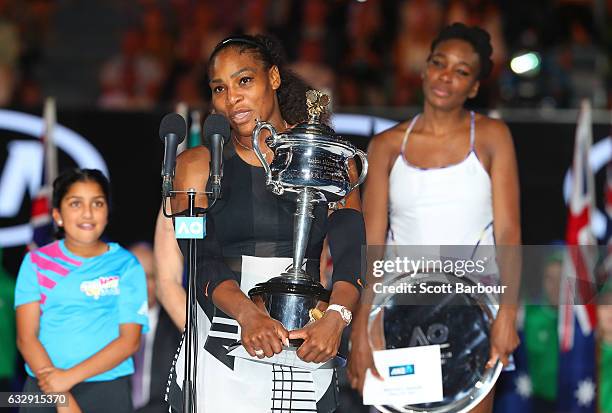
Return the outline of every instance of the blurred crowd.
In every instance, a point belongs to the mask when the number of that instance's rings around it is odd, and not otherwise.
[[[335,106],[394,106],[417,105],[422,98],[419,77],[433,37],[444,25],[458,21],[483,27],[491,34],[494,51],[495,68],[492,76],[482,86],[480,94],[472,104],[476,107],[536,107],[575,108],[582,97],[589,97],[596,108],[612,108],[612,24],[612,0],[381,0],[252,0],[248,1],[176,0],[0,0],[0,106],[27,108],[39,106],[45,96],[53,95],[63,107],[98,107],[116,110],[140,110],[168,106],[181,101],[193,107],[206,107],[209,97],[207,85],[206,62],[213,45],[231,33],[267,33],[275,35],[285,44],[293,69],[314,86],[332,92]],[[512,60],[529,52],[536,58],[528,68],[510,69]]]

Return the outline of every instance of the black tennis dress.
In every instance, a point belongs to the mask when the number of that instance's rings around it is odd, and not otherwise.
[[[337,378],[334,369],[320,369],[313,372],[292,367],[259,363],[228,355],[228,346],[240,339],[240,327],[236,321],[214,306],[209,296],[216,285],[228,279],[236,280],[245,294],[256,284],[279,275],[292,263],[293,249],[293,225],[296,203],[271,193],[265,186],[265,176],[263,168],[249,165],[239,157],[232,145],[228,145],[224,152],[223,194],[206,218],[207,235],[198,245],[197,299],[198,303],[197,400],[197,413],[248,412],[258,413],[319,412],[333,412],[338,404]],[[319,204],[315,208],[306,255],[306,271],[319,280],[319,261],[327,226],[327,205]],[[184,342],[182,342],[175,359],[168,383],[167,399],[174,412],[181,412],[184,369]]]

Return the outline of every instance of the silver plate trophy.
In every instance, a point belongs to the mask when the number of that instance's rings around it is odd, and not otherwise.
[[[320,117],[329,103],[329,97],[316,90],[309,90],[306,94],[309,120],[279,134],[270,123],[258,121],[252,136],[253,148],[264,168],[266,175],[266,185],[273,193],[294,200],[297,204],[294,227],[294,250],[293,263],[284,273],[256,286],[249,291],[249,296],[254,300],[262,299],[271,317],[279,321],[289,330],[298,329],[305,326],[310,320],[309,311],[317,306],[318,301],[329,302],[329,292],[322,285],[303,270],[304,258],[313,217],[312,211],[316,203],[323,202],[332,204],[340,201],[365,180],[368,165],[365,153],[337,136],[332,128],[320,122]],[[259,136],[263,129],[267,129],[272,134],[266,139],[266,143],[274,152],[274,160],[269,164],[259,148]],[[357,183],[351,184],[349,176],[349,160],[356,156],[361,159],[362,170]],[[299,345],[300,339],[291,345]]]
[[[440,344],[442,368],[443,401],[405,406],[375,406],[381,411],[387,413],[444,413],[448,412],[459,413],[467,412],[476,406],[492,389],[503,367],[499,361],[491,368],[486,368],[490,349],[490,327],[497,313],[496,299],[490,295],[448,292],[432,294],[377,294],[369,317],[368,334],[373,351]],[[441,273],[427,273],[423,274],[403,274],[383,284],[390,286],[404,286],[415,283],[415,291],[422,291],[418,284],[424,283],[428,286],[439,286],[460,283],[471,286],[476,285],[467,278]]]

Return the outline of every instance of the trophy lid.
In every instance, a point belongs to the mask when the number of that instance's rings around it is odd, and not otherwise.
[[[332,128],[321,121],[321,116],[325,113],[330,102],[329,96],[317,90],[308,90],[306,93],[306,101],[308,113],[308,120],[304,122],[299,123],[295,126],[282,134],[286,138],[293,138],[306,137],[320,141],[328,141],[338,143],[347,144],[348,142],[336,134]]]

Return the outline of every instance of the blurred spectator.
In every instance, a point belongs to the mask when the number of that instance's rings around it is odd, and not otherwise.
[[[492,35],[494,67],[491,78],[481,85],[479,95],[467,104],[476,107],[493,106],[500,100],[507,106],[573,107],[583,97],[590,97],[595,107],[612,106],[612,54],[603,52],[612,46],[612,26],[604,24],[612,18],[612,0],[599,2],[567,0],[540,2],[520,2],[484,0],[396,0],[392,1],[254,0],[249,2],[204,0],[140,0],[132,2],[108,2],[103,0],[51,2],[47,0],[0,0],[0,105],[39,106],[41,96],[54,94],[65,106],[89,104],[96,101],[103,107],[121,109],[148,109],[183,99],[199,104],[209,99],[204,87],[190,93],[189,88],[207,84],[205,63],[213,46],[230,33],[272,33],[283,41],[298,72],[316,87],[334,91],[334,101],[346,106],[365,105],[375,106],[416,104],[420,99],[419,76],[428,53],[428,45],[442,25],[457,21],[482,27]],[[520,54],[524,49],[538,51],[541,61],[538,75],[518,76],[509,71],[510,53]],[[122,42],[122,53],[115,57],[117,38],[127,29]],[[596,25],[594,11],[599,11]]]
[[[43,0],[33,0],[21,3],[16,15],[19,28],[20,38],[19,75],[16,81],[13,97],[13,104],[18,107],[33,108],[42,105],[42,91],[39,83],[41,67],[45,54],[45,48],[50,29],[50,23],[56,7],[56,3]]]
[[[0,346],[0,392],[11,391],[11,379],[15,376],[16,368],[16,356],[15,313],[13,306],[15,283],[15,277],[7,273],[2,266],[2,251],[0,248]]]
[[[176,79],[176,81],[171,101],[173,106],[180,102],[184,103],[190,108],[204,109],[208,101],[203,96],[202,91],[206,88],[198,71],[192,69],[192,71],[180,74]]]
[[[15,22],[15,18],[10,8],[11,2],[7,0],[0,0],[0,63],[14,69],[17,63],[21,47],[19,34],[17,25]]]
[[[267,27],[266,23],[268,0],[251,0],[243,7],[242,22],[243,32],[250,35],[263,34],[267,33]]]
[[[152,6],[145,10],[142,20],[143,24],[142,35],[143,53],[151,57],[162,65],[166,70],[173,59],[173,41],[168,30],[167,24],[163,14],[159,8]]]
[[[557,379],[559,367],[558,311],[560,284],[562,273],[563,251],[551,252],[547,259],[543,269],[541,286],[543,294],[539,297],[539,302],[526,304],[524,308],[525,313],[524,320],[524,340],[523,344],[527,357],[527,364],[530,381],[532,386],[530,395],[532,402],[537,408],[537,413],[546,413],[554,411],[558,391],[557,386]]]
[[[594,107],[606,107],[605,76],[607,69],[607,57],[596,44],[593,38],[592,25],[579,18],[575,18],[569,24],[569,42],[561,47],[557,52],[557,63],[565,69],[569,76],[571,92],[571,107],[578,107],[580,102],[584,98],[589,98]]]
[[[327,93],[333,98],[335,82],[335,75],[329,63],[330,45],[333,49],[333,44],[330,44],[332,36],[328,22],[331,9],[330,3],[323,0],[314,0],[297,4],[297,8],[301,9],[301,27],[298,31],[299,35],[295,45],[288,48],[294,55],[294,62],[291,68],[311,86]]]
[[[130,29],[125,32],[122,39],[121,53],[106,63],[102,68],[100,78],[102,93],[99,101],[100,107],[115,109],[147,109],[153,107],[157,101],[158,93],[164,76],[162,65],[154,58],[145,54],[142,45],[142,35],[138,30]]]
[[[358,2],[351,2],[348,7],[348,16],[346,37],[349,39],[345,56],[342,65],[342,73],[340,85],[340,103],[347,105],[361,105],[365,104],[378,105],[386,104],[383,69],[384,49],[380,34],[382,25],[382,19],[379,1],[369,1],[364,3]]]
[[[0,64],[0,107],[5,107],[9,105],[12,101],[14,92],[16,85],[15,72],[14,68],[7,64]]]
[[[14,94],[13,102],[16,106],[24,108],[35,108],[42,105],[43,97],[40,85],[32,78],[22,78],[20,81]]]
[[[132,246],[130,250],[136,257],[145,271],[147,283],[148,303],[149,332],[141,338],[140,348],[134,356],[135,371],[132,377],[132,396],[135,413],[164,413],[168,411],[168,406],[164,400],[165,391],[168,377],[172,364],[174,354],[179,345],[180,334],[167,314],[157,302],[155,292],[155,271],[152,247],[146,243],[139,243]]]
[[[15,22],[15,18],[11,9],[11,2],[7,0],[0,0],[0,107],[8,106],[11,102],[16,83],[18,72],[18,61],[20,49],[20,40],[17,26]]]
[[[599,353],[599,369],[598,373],[599,377],[599,412],[604,413],[612,413],[612,277],[600,295],[597,311],[598,315]]]
[[[507,52],[506,45],[503,35],[502,18],[500,11],[496,3],[490,0],[451,0],[447,9],[446,24],[451,24],[455,22],[461,22],[467,25],[478,26],[484,29],[490,34],[493,51],[492,58],[494,65],[491,76],[495,77],[501,67],[505,62]]]
[[[400,3],[398,12],[399,16],[399,32],[394,47],[393,59],[394,75],[394,82],[393,105],[408,105],[417,103],[420,99],[421,87],[421,75],[430,52],[430,44],[440,29],[442,20],[442,9],[439,3],[435,1],[419,0],[406,0]]]
[[[335,76],[333,71],[324,61],[324,46],[320,40],[308,39],[304,39],[299,48],[299,59],[291,65],[291,69],[294,71],[312,87],[329,94],[333,97],[333,92],[335,80]]]
[[[54,8],[50,16],[48,32],[44,34],[44,50],[37,68],[35,81],[39,83],[45,96],[54,96],[62,107],[73,106],[81,107],[85,105],[91,106],[95,105],[100,95],[99,73],[102,65],[116,53],[118,41],[124,16],[120,6],[121,2],[97,0],[82,1],[74,0],[63,0],[54,3]]]
[[[161,95],[164,102],[170,102],[174,104],[180,101],[184,101],[190,106],[201,106],[211,100],[207,81],[206,62],[215,45],[225,37],[227,33],[220,24],[218,16],[219,11],[208,2],[198,2],[193,8],[186,24],[181,26],[177,41],[174,46],[175,52],[175,58],[171,67]]]
[[[491,44],[493,48],[493,53],[491,57],[494,63],[493,69],[489,78],[485,82],[481,82],[478,95],[470,102],[473,106],[480,107],[486,107],[491,106],[493,102],[497,100],[498,90],[497,81],[499,76],[505,65],[507,52],[506,45],[503,35],[502,18],[500,11],[495,2],[488,0],[451,0],[447,6],[446,17],[446,24],[451,24],[455,22],[460,22],[470,26],[478,26],[486,30],[491,35]]]

